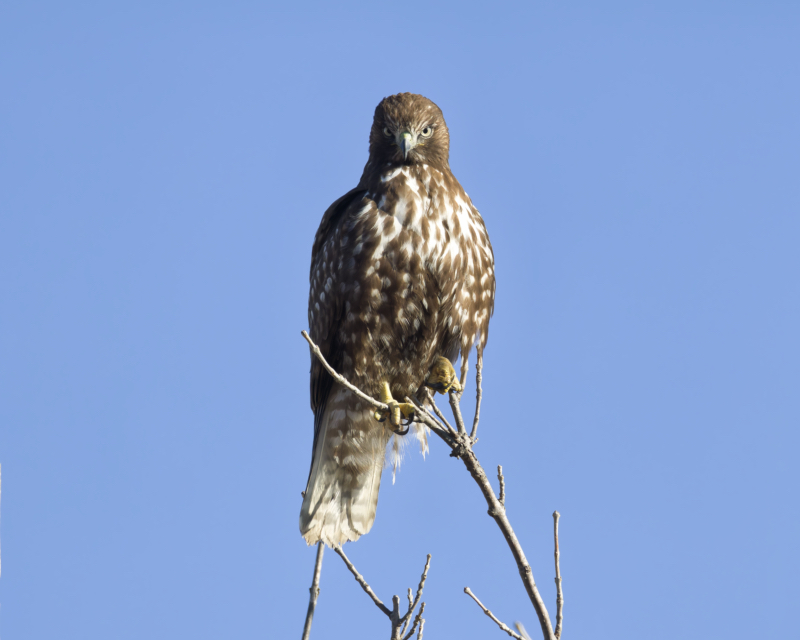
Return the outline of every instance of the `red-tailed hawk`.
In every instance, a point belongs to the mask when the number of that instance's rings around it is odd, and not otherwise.
[[[311,260],[309,310],[310,335],[330,364],[349,381],[367,393],[388,403],[416,394],[441,355],[453,364],[461,352],[461,383],[465,382],[468,352],[476,341],[479,358],[486,344],[495,291],[493,253],[483,219],[449,168],[449,133],[440,108],[423,96],[406,93],[387,97],[376,108],[369,140],[369,158],[357,187],[334,202],[325,213],[315,237]],[[311,376],[311,405],[315,415],[312,465],[300,515],[300,530],[309,545],[321,540],[333,547],[368,532],[373,524],[387,443],[399,428],[398,407],[408,417],[410,405],[400,404],[387,420],[334,381],[312,355]],[[424,447],[426,428],[414,423]],[[445,392],[450,385],[446,381],[434,385]],[[454,388],[459,388],[450,364]]]

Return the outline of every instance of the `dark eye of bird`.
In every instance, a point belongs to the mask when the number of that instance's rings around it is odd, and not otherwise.
[[[426,127],[422,129],[421,134],[425,137],[429,137],[432,133],[432,128],[430,127]]]
[[[383,134],[387,137],[391,137],[392,135],[392,133],[388,127],[384,127],[383,130]]]

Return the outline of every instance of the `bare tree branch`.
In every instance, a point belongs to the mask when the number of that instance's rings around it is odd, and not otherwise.
[[[489,508],[488,513],[495,521],[506,541],[517,565],[524,586],[539,620],[544,640],[557,640],[546,608],[537,587],[529,564],[513,529],[507,517],[504,504],[505,498],[504,480],[501,479],[501,500],[497,497],[486,474],[472,449],[475,440],[466,432],[464,421],[460,409],[460,393],[450,391],[449,395],[457,430],[447,428],[427,411],[420,408],[410,398],[405,399],[415,407],[414,420],[425,424],[451,448],[451,456],[461,460],[483,494]],[[308,342],[314,354],[337,381],[377,408],[385,411],[388,407],[364,394],[348,382],[328,365],[317,346],[313,342],[304,330],[303,335]],[[392,619],[394,637],[395,621],[400,619],[398,613],[392,618],[392,613],[380,602],[360,575],[340,550],[336,551],[345,561],[352,573],[382,611]],[[476,418],[473,422],[473,433],[475,433],[482,392],[480,386],[476,384],[478,397],[476,409]],[[437,415],[446,423],[444,418],[432,402]]]
[[[498,500],[503,507],[505,507],[505,483],[501,465],[498,465],[497,469],[498,471],[499,491],[500,491],[499,495]]]
[[[563,601],[562,584],[559,561],[560,557],[558,534],[558,524],[560,516],[559,511],[554,511],[553,516],[554,522],[555,570],[556,574],[555,581],[557,588],[557,599],[556,622],[556,627],[554,633],[556,639],[560,638],[562,630],[563,610]]]
[[[416,595],[412,602],[412,591],[409,587],[408,594],[409,603],[408,610],[404,617],[404,625],[401,634],[405,634],[407,628],[413,612],[420,600],[424,587],[430,565],[431,556],[429,553],[421,576]],[[424,603],[423,603],[419,616],[421,616],[422,609],[424,608]],[[413,635],[413,628],[409,635]]]
[[[304,329],[301,334],[309,344],[312,352],[331,375],[335,381],[347,388],[357,396],[370,404],[376,408],[384,411],[388,411],[388,405],[378,401],[363,392],[348,381],[331,367],[326,361],[319,348],[312,340],[307,332]]]
[[[420,622],[424,623],[422,617],[425,607],[425,602],[422,602],[420,609],[414,620],[410,630],[407,634],[403,636],[403,640],[410,640],[413,636]],[[405,625],[401,633],[404,633],[407,625]],[[421,632],[421,626],[420,628],[420,634]]]
[[[390,617],[392,624],[392,640],[394,640],[398,636],[399,630],[399,626],[398,621],[400,620],[399,609],[399,596],[393,595],[392,599],[393,605],[392,614]]]
[[[380,610],[391,619],[392,613],[377,596],[363,577],[356,569],[347,557],[342,550],[341,546],[333,547],[333,549],[343,560],[348,568],[362,588],[373,601]]]
[[[463,591],[474,600],[487,616],[491,618],[499,627],[499,628],[518,640],[525,640],[522,636],[516,633],[492,614],[490,610],[482,604],[480,600],[476,597],[467,586]]]
[[[458,429],[459,435],[466,435],[466,431],[463,418],[461,414],[459,402],[460,402],[460,394],[452,391],[449,394],[450,403]]]
[[[321,540],[317,545],[317,551],[312,584],[309,590],[310,594],[310,599],[305,622],[303,631],[302,640],[309,640],[311,627],[317,601],[320,591],[319,586],[324,548],[324,544]]]
[[[380,600],[363,577],[343,552],[340,545],[333,549],[342,559],[359,584],[380,610],[389,618],[391,625],[391,640],[410,640],[419,624],[420,632],[425,621],[422,617],[425,606],[424,601],[420,606],[419,612],[415,618],[408,634],[404,635],[409,626],[415,609],[421,598],[430,565],[431,555],[428,554],[415,597],[412,599],[412,590],[408,588],[408,610],[402,617],[399,612],[400,597],[393,595],[391,610]]]
[[[441,438],[452,448],[454,445],[454,437],[458,435],[455,431],[448,432],[442,424],[437,420],[427,411],[421,407],[411,398],[407,396],[403,400],[409,403],[415,408],[414,420],[422,423],[429,427],[433,432]]]
[[[473,446],[477,439],[477,431],[480,418],[480,413],[482,397],[482,376],[483,358],[482,351],[478,350],[477,354],[476,371],[476,406],[472,429],[470,436]]]
[[[496,497],[489,481],[477,458],[471,448],[468,438],[460,438],[453,450],[453,455],[461,459],[473,479],[478,485],[489,507],[488,514],[494,518],[504,537],[515,560],[523,583],[530,600],[537,614],[545,640],[555,640],[548,613],[537,587],[529,564],[513,529],[507,517],[505,508]]]
[[[438,418],[448,429],[455,436],[456,431],[449,423],[446,418],[438,407],[435,402],[435,394],[430,391],[431,390],[426,389],[428,394],[428,398],[435,413]]]

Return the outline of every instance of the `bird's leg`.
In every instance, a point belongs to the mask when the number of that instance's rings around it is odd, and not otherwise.
[[[452,390],[458,392],[462,391],[462,386],[457,377],[451,362],[446,358],[441,356],[437,356],[429,372],[425,385],[442,394],[445,394]]]
[[[398,403],[393,397],[391,393],[389,383],[385,381],[381,384],[380,395],[380,401],[388,405],[388,411],[375,410],[374,414],[374,418],[380,422],[385,421],[388,415],[391,424],[394,431],[398,432],[401,425],[401,416],[407,419],[412,419],[414,412],[414,407],[409,403]]]

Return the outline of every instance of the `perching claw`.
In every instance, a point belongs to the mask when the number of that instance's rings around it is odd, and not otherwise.
[[[408,426],[413,421],[414,407],[409,403],[399,403],[392,397],[389,385],[389,383],[384,381],[381,387],[380,401],[388,405],[388,410],[384,411],[380,410],[376,410],[373,415],[378,422],[383,422],[389,417],[392,430],[399,435],[406,435],[408,432]],[[406,426],[405,431],[400,431],[400,425]],[[404,417],[407,421],[403,422]]]
[[[441,356],[437,356],[430,370],[427,378],[425,384],[429,387],[442,394],[446,394],[450,391],[462,392],[462,388],[452,364],[448,359]]]

